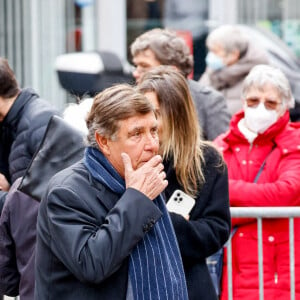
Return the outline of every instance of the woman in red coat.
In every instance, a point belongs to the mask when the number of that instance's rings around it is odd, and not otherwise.
[[[229,185],[230,205],[239,207],[288,206],[300,206],[300,123],[290,123],[288,109],[293,103],[293,99],[288,81],[281,71],[272,67],[264,65],[254,67],[244,81],[242,96],[243,110],[232,117],[229,131],[216,139],[216,143],[222,151],[229,170]],[[263,256],[264,300],[278,299],[283,300],[290,299],[289,241],[289,230],[288,219],[263,219]],[[256,219],[232,219],[232,226],[237,226],[237,230],[232,239],[233,279],[233,299],[254,300],[259,299],[258,256],[257,225]],[[296,299],[300,299],[300,220],[295,218],[295,257]],[[221,300],[228,299],[226,262],[225,260],[223,273],[222,292]],[[254,180],[265,159],[266,163],[256,184]]]

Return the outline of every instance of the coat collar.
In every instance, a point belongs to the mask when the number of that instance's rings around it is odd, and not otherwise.
[[[257,138],[253,142],[253,144],[260,145],[264,145],[268,143],[274,144],[281,149],[283,153],[287,153],[293,151],[299,151],[300,147],[300,123],[291,123],[289,120],[289,112],[287,111],[282,117],[278,119],[276,123],[274,124],[263,133],[262,134],[258,134]],[[221,137],[221,143],[218,143],[222,151],[226,150],[234,145],[243,143],[246,144],[250,144],[247,140],[241,133],[238,128],[238,123],[244,116],[244,112],[240,111],[233,116],[230,123],[230,128],[228,132]]]
[[[14,126],[16,122],[18,122],[25,106],[33,97],[34,95],[37,99],[38,95],[31,89],[23,89],[15,100],[6,116],[5,117],[3,121],[3,125]]]
[[[254,143],[258,144],[263,143],[263,144],[268,140],[274,140],[276,136],[285,129],[289,122],[289,112],[287,111],[283,116],[278,119],[276,123],[275,123],[271,126],[263,133],[258,135],[254,141]],[[230,129],[225,138],[227,140],[233,142],[236,140],[240,142],[241,140],[242,139],[246,141],[246,138],[243,136],[238,127],[238,124],[241,119],[244,118],[244,111],[242,110],[234,115],[231,120],[230,125]]]

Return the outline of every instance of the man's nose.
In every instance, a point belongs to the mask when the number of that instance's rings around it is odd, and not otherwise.
[[[147,70],[147,69],[141,66],[136,66],[134,70],[133,71],[133,75],[137,82],[143,75],[144,75]]]
[[[135,68],[132,73],[133,75],[133,76],[138,83],[139,78],[141,77],[140,73],[137,68]]]
[[[158,135],[153,135],[153,133],[149,133],[148,135],[147,133],[145,144],[145,149],[148,150],[152,150],[157,151],[158,149],[159,142]]]

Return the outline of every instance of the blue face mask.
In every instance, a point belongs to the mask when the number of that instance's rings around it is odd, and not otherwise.
[[[207,67],[208,67],[214,71],[219,70],[225,67],[225,65],[221,58],[215,54],[213,52],[209,51],[205,59]]]

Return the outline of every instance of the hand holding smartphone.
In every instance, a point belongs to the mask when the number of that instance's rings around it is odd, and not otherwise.
[[[166,205],[167,208],[169,212],[173,212],[181,215],[186,218],[189,214],[195,204],[195,200],[190,196],[180,190],[175,190],[173,194],[171,196]]]

